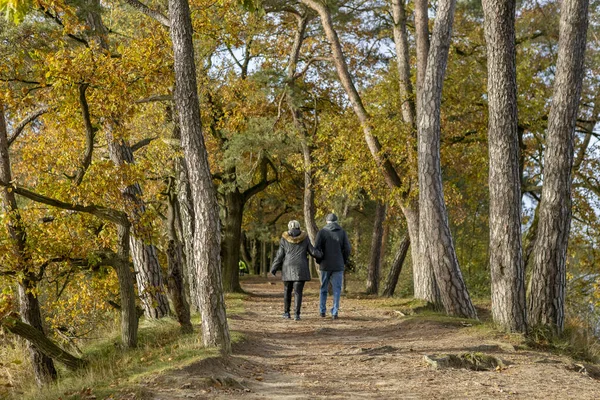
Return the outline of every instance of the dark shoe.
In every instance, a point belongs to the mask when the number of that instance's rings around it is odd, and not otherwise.
[[[300,315],[296,315],[294,319],[296,321],[297,321],[301,320]]]
[[[332,320],[337,320],[338,319],[338,315],[332,315]]]
[[[324,318],[326,315],[325,313],[320,313],[320,317]]]
[[[284,313],[283,314],[283,318],[285,319],[289,319],[291,318],[290,313],[286,313],[288,312]]]

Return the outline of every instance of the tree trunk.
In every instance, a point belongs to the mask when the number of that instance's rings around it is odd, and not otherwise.
[[[22,321],[37,330],[40,334],[40,336],[45,337],[42,320],[39,302],[37,297],[34,293],[36,284],[34,281],[25,278],[18,284],[19,302],[19,308]],[[57,373],[52,358],[47,355],[32,341],[28,339],[27,346],[31,359],[37,385],[42,386],[51,382],[57,378]]]
[[[261,265],[259,257],[259,251],[258,247],[259,247],[258,243],[259,243],[257,239],[252,239],[251,244],[251,252],[252,268],[254,272],[255,275],[260,275],[261,273]]]
[[[76,370],[85,367],[88,363],[84,360],[76,357],[67,352],[62,349],[49,339],[38,329],[27,323],[22,322],[15,316],[9,316],[0,320],[0,325],[4,327],[12,333],[25,339],[39,351],[44,354],[46,358],[56,360],[64,365],[71,370]]]
[[[393,33],[398,62],[399,84],[402,114],[404,122],[410,126],[412,131],[412,137],[416,140],[417,132],[417,119],[413,88],[410,73],[410,53],[408,45],[408,36],[406,24],[405,0],[392,0],[392,12],[394,20],[394,26]],[[421,258],[419,243],[419,208],[418,201],[414,198],[410,198],[401,207],[407,223],[411,245],[411,257],[413,269],[414,296],[438,307],[441,302],[431,263]],[[429,50],[429,35],[427,5],[427,0],[415,0],[415,22],[417,49],[417,93],[420,93],[427,63],[427,57]],[[409,140],[406,145],[411,166],[418,162],[413,155],[414,144]],[[411,181],[409,186],[417,186],[419,183]]]
[[[574,154],[574,132],[584,73],[584,56],[585,50],[589,0],[563,0],[561,4],[559,47],[551,109],[549,115],[543,174],[544,178],[540,208],[537,240],[534,251],[532,283],[529,305],[529,321],[532,326],[547,326],[559,334],[564,328],[564,309],[566,278],[566,256],[571,218],[571,172]]]
[[[225,215],[223,219],[223,238],[222,247],[223,267],[223,290],[226,292],[242,292],[239,280],[239,272],[240,250],[242,223],[244,204],[244,197],[236,187],[235,189],[224,194],[224,209]]]
[[[410,240],[408,236],[405,236],[400,243],[399,247],[397,251],[384,286],[382,296],[387,297],[392,297],[394,294],[401,271],[402,271],[403,264],[407,254],[410,243]]]
[[[378,201],[376,205],[376,209],[371,244],[371,255],[368,270],[366,290],[366,294],[373,294],[377,295],[379,290],[379,285],[381,261],[381,253],[383,233],[383,225],[386,214],[386,204]]]
[[[428,64],[428,60],[430,44],[429,33],[428,8],[428,0],[415,0],[414,5],[416,42],[417,64],[417,115],[419,116],[421,112],[420,109],[421,104],[420,95],[422,94],[426,71]]]
[[[184,245],[185,263],[185,272],[184,277],[186,278],[189,290],[191,303],[196,311],[200,310],[198,301],[200,297],[197,286],[197,279],[196,275],[197,269],[194,264],[193,248],[194,228],[194,222],[195,218],[187,169],[187,165],[183,157],[178,160],[177,167],[178,183],[177,196],[179,215],[181,223],[181,241]]]
[[[175,310],[176,315],[181,328],[182,333],[193,333],[193,328],[191,318],[189,305],[186,298],[184,281],[183,276],[183,253],[181,241],[178,239],[176,226],[178,217],[177,199],[177,195],[173,190],[173,180],[169,182],[168,200],[167,228],[169,239],[167,253],[168,268],[167,279],[167,285]]]
[[[2,192],[3,207],[5,214],[12,215],[12,218],[6,218],[8,231],[11,237],[19,268],[23,275],[18,285],[19,297],[19,306],[22,320],[36,329],[44,336],[40,307],[36,292],[37,281],[29,278],[35,275],[31,269],[31,258],[27,252],[27,235],[21,219],[14,191],[3,187]],[[43,353],[39,348],[29,341],[27,345],[31,359],[36,383],[41,386],[56,379],[57,373],[52,359]],[[5,182],[12,182],[12,177],[9,150],[7,126],[4,113],[4,105],[0,102],[0,179]]]
[[[161,268],[159,263],[156,249],[153,245],[144,243],[144,238],[148,236],[143,231],[143,227],[139,227],[140,218],[145,211],[145,205],[142,199],[142,191],[140,185],[136,183],[125,188],[122,193],[128,204],[127,212],[133,224],[130,239],[130,246],[138,289],[139,295],[143,305],[146,317],[153,319],[161,318],[169,314],[169,305],[167,297],[164,291],[164,286]],[[107,134],[108,147],[111,160],[118,166],[135,163],[131,148],[122,140],[118,140],[114,138],[109,128]]]
[[[269,270],[269,266],[267,264],[266,243],[263,239],[260,243],[261,247],[261,269],[264,277],[266,278],[268,274]]]
[[[418,205],[411,204],[417,202],[416,198],[407,205],[401,208],[406,219],[410,243],[412,264],[413,268],[413,275],[414,297],[426,301],[435,308],[440,308],[441,302],[440,293],[435,278],[433,267],[429,259],[422,255],[420,244],[420,237]]]
[[[519,167],[519,140],[518,135],[515,36],[515,20],[516,0],[508,0],[500,2],[492,0],[483,0],[483,6],[485,21],[484,25],[487,49],[489,119],[488,138],[490,165],[489,177],[490,205],[490,259],[492,294],[492,314],[495,323],[507,331],[518,332],[525,332],[527,328],[526,321],[525,286],[521,239],[521,189]]]
[[[418,123],[419,135],[418,156],[420,231],[419,249],[424,261],[432,263],[444,308],[449,315],[471,318],[477,317],[459,267],[449,226],[443,195],[440,159],[440,114],[443,80],[446,68],[454,12],[455,0],[441,0],[438,4],[437,14],[431,42],[423,88],[421,110]]]
[[[204,142],[201,122],[192,36],[193,32],[188,0],[169,0],[170,35],[173,42],[175,78],[175,101],[181,132],[183,148],[188,170],[195,217],[195,227],[193,247],[197,286],[200,298],[199,303],[202,320],[202,338],[204,346],[219,346],[224,354],[232,352],[222,287],[220,251],[220,226],[217,200],[208,161],[208,156]]]
[[[128,262],[121,262],[117,264],[116,270],[118,278],[121,304],[121,336],[123,344],[125,348],[135,348],[137,345],[137,335],[139,320],[137,313],[135,302],[134,281],[133,273]],[[129,252],[130,235],[128,226],[117,225],[118,243],[118,253],[122,260],[129,260]]]

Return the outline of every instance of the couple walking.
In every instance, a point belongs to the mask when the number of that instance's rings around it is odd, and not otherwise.
[[[284,286],[284,318],[290,318],[291,298],[293,290],[295,299],[295,320],[300,320],[302,294],[305,282],[311,280],[308,262],[308,254],[315,258],[320,267],[321,274],[320,297],[320,316],[325,317],[329,282],[333,286],[333,305],[331,313],[333,319],[337,319],[345,265],[347,264],[351,248],[346,232],[342,229],[335,214],[328,214],[326,218],[326,226],[318,232],[314,248],[311,244],[306,232],[300,230],[300,223],[294,219],[288,223],[288,231],[283,233],[279,248],[271,268],[271,274],[276,275],[277,270],[281,269]]]

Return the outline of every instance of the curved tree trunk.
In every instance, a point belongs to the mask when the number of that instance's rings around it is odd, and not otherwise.
[[[37,283],[33,281],[25,278],[18,284],[19,304],[19,309],[22,321],[36,329],[45,338],[39,302],[37,297],[33,292]],[[52,358],[47,355],[33,342],[28,339],[27,346],[31,358],[34,375],[38,386],[42,386],[53,381],[57,378],[57,373]]]
[[[43,337],[44,333],[40,307],[36,292],[37,281],[30,278],[35,274],[31,269],[31,258],[27,252],[27,235],[22,223],[14,191],[2,188],[2,198],[3,208],[6,214],[12,214],[14,218],[7,218],[7,229],[12,239],[15,254],[18,259],[19,266],[23,275],[18,285],[19,301],[19,307],[22,320],[40,332]],[[37,384],[41,386],[56,379],[57,373],[52,360],[30,341],[28,341],[28,347]],[[5,182],[12,182],[12,177],[9,150],[7,126],[4,113],[4,105],[0,102],[0,179]]]
[[[441,0],[438,4],[437,14],[427,63],[428,67],[424,78],[418,127],[419,133],[418,137],[419,213],[420,227],[419,246],[423,261],[432,263],[444,308],[449,315],[473,318],[477,316],[460,271],[447,218],[447,213],[443,196],[440,156],[440,112],[443,81],[445,74],[454,13],[455,0]]]
[[[500,2],[492,0],[483,0],[483,6],[485,21],[484,25],[487,48],[489,118],[488,140],[490,163],[489,181],[490,199],[490,259],[492,294],[492,313],[495,323],[507,331],[526,332],[525,284],[521,240],[521,190],[519,166],[519,140],[518,135],[515,36],[515,20],[516,0],[508,0]]]
[[[405,259],[410,245],[410,240],[408,236],[405,236],[401,241],[399,247],[397,251],[384,286],[382,296],[387,297],[393,297],[397,284],[403,265]]]
[[[588,8],[589,0],[562,0],[560,12],[560,31],[558,56],[552,101],[549,117],[546,148],[544,155],[544,179],[540,206],[537,239],[534,250],[532,283],[529,304],[529,321],[532,326],[547,326],[557,332],[562,332],[564,328],[564,309],[566,278],[566,255],[571,219],[571,172],[574,154],[574,132],[584,72],[584,58],[588,20]]]
[[[380,271],[381,263],[381,253],[383,234],[383,226],[386,214],[386,205],[383,203],[378,201],[376,205],[376,209],[372,236],[370,262],[369,262],[366,287],[366,294],[378,294],[379,290]]]
[[[12,333],[25,339],[48,358],[56,360],[63,364],[68,368],[72,370],[76,370],[85,367],[88,363],[84,360],[76,357],[65,351],[45,336],[43,332],[29,324],[22,322],[15,316],[10,316],[0,320],[0,325],[7,329]]]
[[[199,296],[199,306],[202,319],[202,338],[204,346],[217,346],[226,354],[231,353],[231,344],[226,314],[222,283],[220,254],[221,246],[219,215],[215,189],[213,185],[208,160],[208,156],[204,142],[200,114],[200,107],[197,89],[196,74],[192,36],[193,32],[188,0],[169,0],[170,33],[173,45],[175,74],[175,101],[181,132],[183,149],[188,168],[190,187],[193,201],[195,218],[195,227],[193,247],[195,268],[197,272],[196,279]]]

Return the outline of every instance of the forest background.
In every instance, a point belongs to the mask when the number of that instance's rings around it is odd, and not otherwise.
[[[364,282],[366,293],[417,297],[452,315],[476,317],[470,298],[489,299],[493,291],[494,264],[490,217],[490,111],[484,6],[478,0],[457,0],[441,100],[439,150],[445,208],[457,262],[447,268],[460,296],[442,284],[443,267],[430,273],[415,249],[427,242],[414,227],[414,204],[423,205],[422,146],[417,136],[424,138],[419,120],[421,91],[427,95],[419,39],[437,40],[435,25],[448,13],[448,1],[277,2],[191,1],[189,15],[193,28],[193,57],[203,137],[220,223],[213,224],[200,213],[213,206],[199,207],[202,190],[195,192],[192,154],[184,102],[188,98],[179,63],[174,1],[27,1],[1,0],[7,18],[0,21],[0,145],[4,211],[0,225],[0,312],[3,348],[20,349],[12,332],[39,342],[30,348],[34,375],[40,385],[56,377],[53,357],[77,369],[86,363],[77,357],[57,356],[52,344],[72,349],[120,325],[123,346],[136,347],[138,318],[160,319],[174,312],[184,331],[191,331],[190,310],[202,313],[204,343],[230,350],[222,294],[241,291],[238,260],[244,260],[252,274],[266,274],[288,220],[298,218],[313,240],[327,213],[336,212],[354,247],[348,278]],[[542,318],[526,326],[523,292],[521,324],[493,313],[500,328],[545,336],[544,326],[554,333],[577,332],[591,349],[600,334],[599,211],[600,182],[596,176],[600,159],[597,122],[600,111],[599,1],[590,1],[586,14],[589,21],[581,81],[581,98],[572,135],[573,155],[569,169],[572,199],[564,282],[564,317]],[[516,139],[520,214],[521,284],[529,299],[535,299],[535,253],[548,144],[559,53],[561,2],[524,0],[515,2]],[[218,244],[218,269],[199,263],[202,243]],[[30,325],[52,342],[31,336]],[[8,371],[22,367],[8,363],[0,366]],[[207,319],[202,307],[217,311]],[[576,85],[567,89],[578,100]]]

